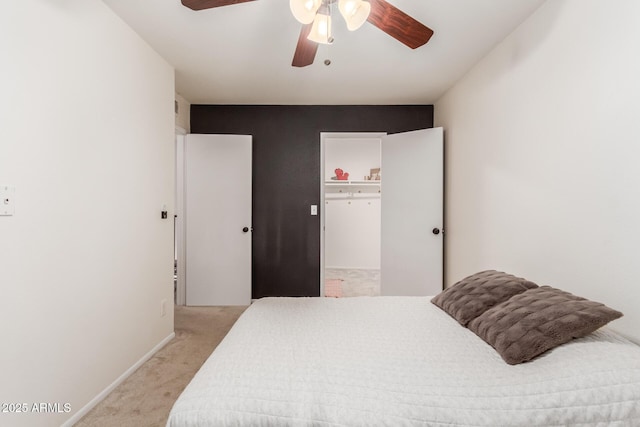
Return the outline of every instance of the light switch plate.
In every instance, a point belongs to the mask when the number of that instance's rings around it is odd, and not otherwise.
[[[318,215],[317,210],[317,205],[311,205],[311,215],[313,216]]]
[[[14,215],[15,211],[15,203],[14,199],[15,195],[15,188],[6,186],[0,186],[0,216],[10,216]]]

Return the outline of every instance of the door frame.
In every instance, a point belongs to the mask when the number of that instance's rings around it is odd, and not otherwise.
[[[185,258],[185,251],[184,196],[184,140],[187,132],[183,127],[175,126],[175,158],[176,162],[175,173],[175,214],[174,225],[175,229],[174,248],[177,265],[176,289],[175,304],[183,306],[186,305]]]
[[[320,174],[319,178],[320,182],[320,210],[319,208],[320,219],[320,297],[324,297],[325,277],[325,186],[323,177],[325,168],[325,140],[328,138],[360,139],[365,138],[381,138],[388,134],[385,132],[320,132]]]

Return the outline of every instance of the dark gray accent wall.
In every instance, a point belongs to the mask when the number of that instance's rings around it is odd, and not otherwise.
[[[191,132],[205,134],[241,134],[253,136],[253,205],[252,213],[253,231],[253,272],[252,297],[257,298],[269,296],[319,296],[320,260],[320,216],[310,216],[310,205],[320,203],[320,132],[379,132],[396,133],[433,127],[433,105],[385,106],[305,106],[191,105]],[[233,185],[233,177],[229,177],[229,185]]]

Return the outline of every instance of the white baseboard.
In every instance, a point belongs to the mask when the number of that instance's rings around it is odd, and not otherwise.
[[[100,402],[120,384],[143,364],[175,337],[175,332],[173,332],[165,338],[127,370],[111,384],[65,422],[61,427],[71,427],[77,422]]]

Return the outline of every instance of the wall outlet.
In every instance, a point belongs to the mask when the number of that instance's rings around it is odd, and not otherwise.
[[[164,317],[166,314],[166,305],[167,301],[165,300],[161,300],[160,309],[160,313],[161,317]]]

